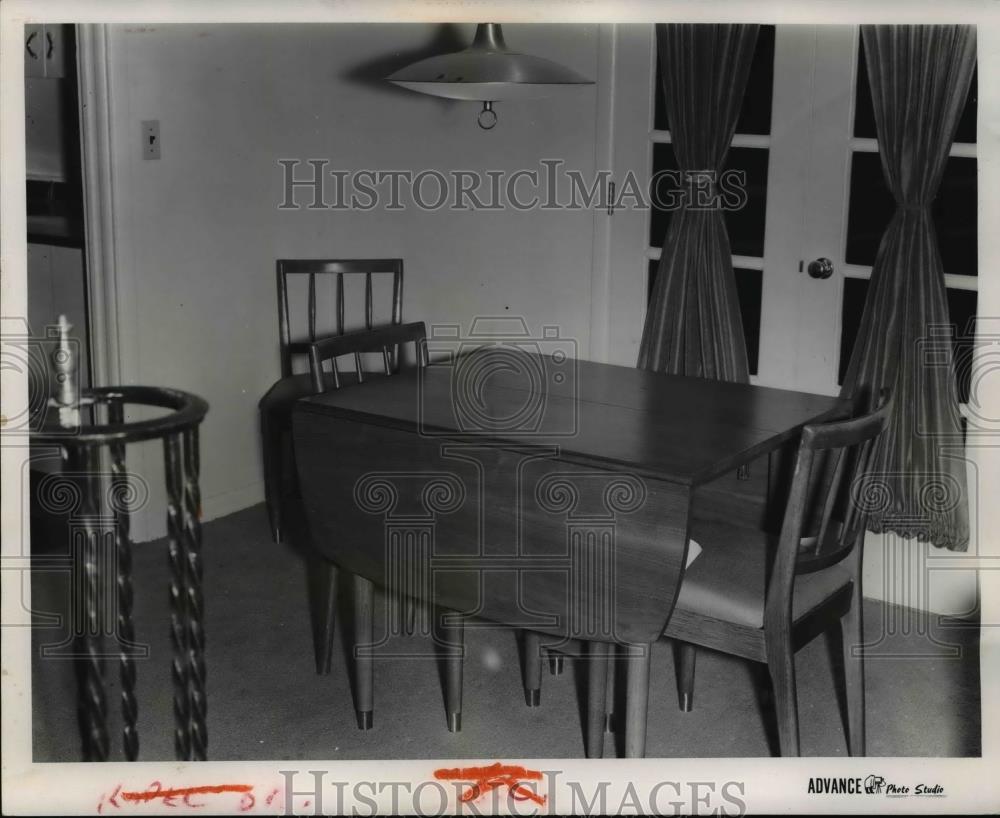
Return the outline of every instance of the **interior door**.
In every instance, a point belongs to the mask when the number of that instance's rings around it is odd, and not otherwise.
[[[896,207],[883,179],[858,26],[763,26],[741,118],[728,163],[747,170],[748,202],[741,213],[726,213],[753,383],[825,394],[837,394],[848,364],[863,309],[875,252]],[[944,269],[960,403],[969,402],[977,291],[976,75],[932,212]],[[613,176],[619,186],[630,172],[647,181],[669,158],[669,125],[659,116],[654,29],[651,25],[615,26],[611,79],[615,91],[609,125]],[[608,235],[607,361],[631,366],[636,363],[648,295],[669,213],[620,207],[601,222]],[[869,535],[864,581],[866,595],[896,603],[907,610],[966,613],[976,604],[976,572],[947,567],[931,572],[933,549],[894,537]],[[832,270],[828,276],[811,277],[809,263],[828,258]],[[900,627],[926,627],[921,618]]]

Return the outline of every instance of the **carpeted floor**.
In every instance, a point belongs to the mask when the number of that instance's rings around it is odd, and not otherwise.
[[[411,656],[375,662],[375,727],[367,733],[357,730],[342,643],[330,676],[315,673],[305,587],[306,565],[294,552],[271,543],[263,505],[204,525],[209,724],[209,756],[212,760],[583,757],[582,698],[586,676],[569,660],[562,676],[544,675],[541,707],[531,710],[524,705],[517,638],[512,630],[474,621],[468,624],[462,733],[447,732],[437,664],[425,640],[413,636],[386,646]],[[964,756],[980,754],[980,696],[978,638],[975,626],[944,627],[933,618],[870,602],[866,604],[868,753],[874,756]],[[772,754],[774,715],[760,705],[763,676],[748,663],[708,651],[699,653],[694,712],[677,710],[671,646],[660,643],[653,658],[647,749],[649,757],[754,757]],[[137,545],[135,554],[136,624],[138,638],[149,643],[149,657],[138,662],[141,760],[173,759],[166,551],[163,541]],[[60,627],[39,627],[34,630],[33,697],[33,752],[35,761],[72,761],[80,759],[72,661],[40,657],[41,645],[59,642],[65,633]],[[796,654],[803,755],[834,756],[847,754],[838,700],[839,644],[821,637]],[[63,611],[70,596],[68,573],[36,571],[32,583],[35,613]],[[118,687],[114,662],[108,662],[108,697],[117,754],[121,752],[117,718]],[[608,740],[605,754],[616,751]]]

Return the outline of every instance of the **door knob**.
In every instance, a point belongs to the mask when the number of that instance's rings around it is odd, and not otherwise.
[[[832,275],[834,267],[832,262],[829,258],[821,257],[812,261],[808,264],[807,271],[810,276],[815,279],[827,279]]]

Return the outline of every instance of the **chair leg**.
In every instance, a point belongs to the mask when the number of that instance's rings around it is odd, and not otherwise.
[[[841,624],[844,676],[848,722],[849,751],[851,756],[860,757],[865,756],[865,744],[864,661],[860,651],[863,644],[863,617],[860,581],[856,581],[850,610],[841,618]]]
[[[374,681],[373,676],[374,662],[371,653],[374,643],[374,586],[372,582],[355,574],[353,578],[355,650],[355,705],[358,728],[362,730],[369,730],[373,724]]]
[[[453,612],[440,608],[436,611],[436,640],[438,648],[444,655],[444,676],[445,700],[448,731],[453,732],[461,732],[461,722],[464,660],[464,619]]]
[[[564,656],[560,653],[551,649],[547,651],[549,664],[550,675],[561,675],[564,670]]]
[[[645,749],[650,667],[652,644],[630,645],[627,650],[627,680],[626,703],[625,746],[626,758],[645,758]]]
[[[674,646],[675,670],[679,708],[685,712],[691,712],[693,704],[693,695],[694,679],[697,650],[693,644],[681,641],[675,639]]]
[[[308,561],[310,572],[310,584],[313,588],[312,597],[312,622],[316,668],[319,675],[328,675],[331,670],[336,616],[338,571],[336,566],[322,558],[317,557]]]
[[[604,724],[606,715],[608,662],[611,647],[609,643],[593,641],[588,644],[588,697],[586,743],[586,758],[597,759],[603,758],[604,746]]]
[[[616,647],[613,643],[609,643],[609,658],[607,663],[606,684],[605,714],[604,717],[604,732],[609,733],[614,733],[615,682],[616,658]]]
[[[540,703],[540,693],[542,670],[542,638],[540,633],[524,630],[524,691],[525,701],[528,707],[537,707]]]
[[[273,542],[281,544],[283,535],[282,524],[282,477],[283,455],[282,447],[283,439],[281,427],[277,424],[269,411],[261,409],[260,416],[265,497]]]
[[[774,702],[778,725],[778,733],[780,753],[784,757],[796,757],[800,755],[795,673],[794,666],[794,656],[790,643],[786,640],[775,640],[767,645],[767,663],[774,694]]]

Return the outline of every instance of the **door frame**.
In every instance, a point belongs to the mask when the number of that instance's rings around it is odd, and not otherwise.
[[[593,214],[591,279],[590,284],[591,306],[587,358],[592,361],[609,362],[611,326],[612,240],[611,222],[604,208],[596,207]],[[595,175],[606,169],[612,169],[616,127],[615,94],[618,54],[618,24],[601,24],[598,28],[598,41],[595,119]]]
[[[122,285],[116,238],[119,232],[115,197],[112,134],[113,91],[108,67],[111,56],[107,24],[77,24],[78,87],[84,218],[85,269],[88,315],[88,341],[93,386],[104,386],[122,383],[123,369],[119,326]]]

